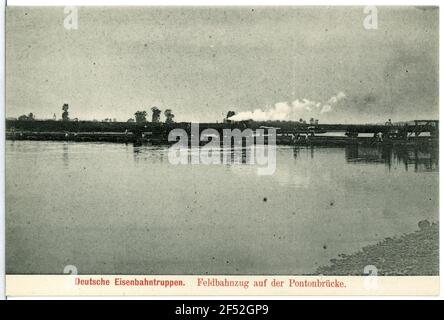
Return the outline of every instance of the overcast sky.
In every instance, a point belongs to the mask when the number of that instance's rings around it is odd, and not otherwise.
[[[438,118],[438,10],[408,7],[378,7],[378,30],[365,30],[363,7],[319,7],[165,8],[116,7],[112,8],[79,8],[78,30],[68,30],[63,27],[64,8],[41,8],[9,7],[7,11],[6,70],[6,116],[13,117],[32,112],[39,118],[51,118],[54,113],[60,118],[63,104],[70,103],[70,118],[93,119],[116,118],[125,122],[138,110],[148,110],[153,106],[172,109],[177,121],[220,121],[229,109],[235,111],[272,110],[278,106],[293,106],[304,99],[320,106],[333,105],[325,112],[315,114],[323,122],[342,122],[347,123],[382,122],[391,117],[393,121]],[[332,97],[342,98],[332,102]]]

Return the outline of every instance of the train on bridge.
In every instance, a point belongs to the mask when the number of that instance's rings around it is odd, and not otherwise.
[[[266,138],[272,130],[276,133],[276,143],[288,145],[333,145],[356,144],[411,144],[438,143],[439,135],[439,120],[416,120],[408,122],[394,124],[390,122],[383,124],[311,124],[289,121],[244,121],[217,123],[191,123],[187,122],[171,123],[147,122],[141,123],[119,122],[67,121],[41,120],[6,120],[6,138],[16,140],[48,140],[126,142],[157,144],[167,144],[174,143],[174,141],[168,141],[168,136],[172,129],[181,129],[189,135],[193,135],[192,128],[197,126],[199,136],[208,129],[216,130],[222,137],[226,131],[238,129],[242,131],[249,129],[255,134],[261,131]]]

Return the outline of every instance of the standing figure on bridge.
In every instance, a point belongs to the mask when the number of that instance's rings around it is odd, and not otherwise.
[[[379,142],[383,142],[383,133],[381,132],[379,132],[375,135],[377,135],[377,141]]]

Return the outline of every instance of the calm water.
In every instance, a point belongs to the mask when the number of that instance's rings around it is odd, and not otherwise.
[[[80,274],[298,274],[313,272],[319,265],[324,265],[340,253],[351,253],[387,237],[417,230],[418,220],[438,221],[438,166],[437,151],[373,148],[305,148],[279,147],[277,151],[277,169],[273,176],[259,176],[254,165],[172,165],[168,162],[167,149],[123,144],[16,141],[6,141],[6,273],[62,273],[65,265],[76,265]]]

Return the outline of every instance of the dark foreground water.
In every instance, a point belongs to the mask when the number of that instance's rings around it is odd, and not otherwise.
[[[116,144],[18,141],[6,141],[6,271],[10,274],[62,274],[66,265],[75,265],[80,274],[304,274],[313,272],[340,253],[352,253],[369,244],[375,243],[386,237],[416,230],[418,221],[425,219],[438,221],[438,165],[437,150],[350,147],[344,148],[305,148],[279,147],[277,151],[277,168],[273,176],[259,176],[254,165],[173,165],[169,163],[167,148]]]

